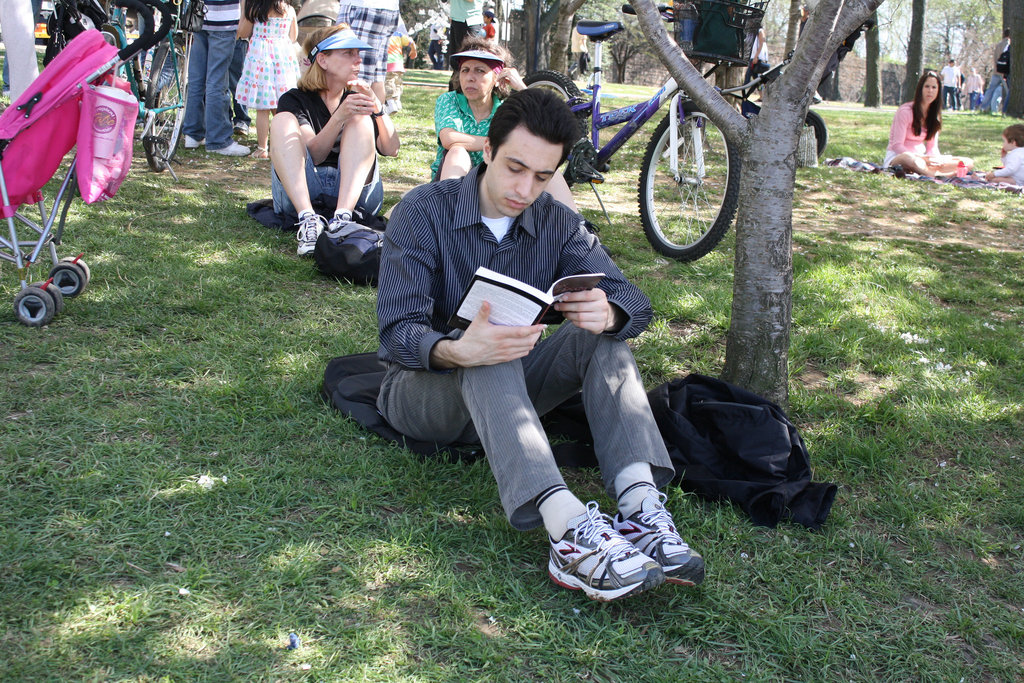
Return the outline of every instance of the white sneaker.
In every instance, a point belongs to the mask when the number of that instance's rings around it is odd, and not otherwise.
[[[239,157],[250,155],[250,148],[233,141],[228,146],[220,149],[212,150],[208,149],[207,151],[221,155]]]
[[[188,135],[184,135],[184,145],[185,149],[196,149],[202,145],[205,145],[205,139],[198,140]]]
[[[313,253],[318,238],[320,234],[326,227],[326,222],[320,215],[313,213],[302,217],[296,225],[297,229],[296,238],[298,242],[297,255],[302,256],[306,256]]]

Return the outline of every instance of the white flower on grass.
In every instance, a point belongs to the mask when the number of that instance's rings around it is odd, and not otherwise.
[[[926,344],[930,341],[927,339],[919,336],[919,335],[907,332],[903,332],[905,333],[900,334],[900,338],[907,344]]]
[[[919,356],[917,362],[920,364],[926,364],[930,363],[930,361],[927,357],[923,356]]]
[[[187,596],[191,594],[190,590],[188,588],[182,587],[178,589],[178,594],[182,596]]]
[[[226,484],[227,482],[227,477],[226,475],[222,475],[220,478],[222,482]]]
[[[940,469],[941,468],[945,468],[947,466],[947,462],[946,461],[941,461],[939,464]]]
[[[995,326],[988,322],[984,322],[982,326],[990,330],[996,330]]]
[[[197,482],[199,486],[207,490],[211,490],[214,484],[214,480],[206,474],[199,476]]]
[[[937,362],[934,368],[937,372],[948,372],[952,367],[951,365],[943,363],[941,362]]]

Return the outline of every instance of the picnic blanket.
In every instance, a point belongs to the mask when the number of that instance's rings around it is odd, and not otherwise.
[[[1008,185],[996,182],[987,182],[982,174],[973,173],[961,178],[957,177],[933,178],[909,172],[905,174],[905,179],[966,188],[984,188],[1012,193],[1019,195],[1024,193],[1024,187],[1016,185]],[[893,174],[892,168],[885,168],[872,162],[859,160],[848,157],[826,159],[825,165],[832,167],[838,167],[860,172]]]

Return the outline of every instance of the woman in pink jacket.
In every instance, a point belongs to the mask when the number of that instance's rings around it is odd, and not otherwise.
[[[940,94],[942,86],[939,76],[933,71],[926,71],[918,81],[913,102],[906,102],[898,108],[890,130],[889,141],[883,166],[897,168],[897,173],[912,172],[931,177],[939,175],[954,175],[961,163],[967,171],[973,170],[973,159],[940,154],[937,142],[942,123]]]

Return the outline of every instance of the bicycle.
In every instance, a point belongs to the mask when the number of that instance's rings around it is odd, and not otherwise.
[[[172,165],[181,137],[187,94],[188,60],[193,37],[192,30],[201,23],[201,3],[190,0],[146,0],[161,13],[159,34],[161,38],[146,65],[146,55],[137,56],[123,74],[131,85],[133,93],[139,101],[139,116],[143,123],[141,138],[148,165],[156,173],[167,169],[177,181]],[[128,43],[129,20],[125,8],[113,7],[109,23],[103,25],[102,30],[113,45],[122,47]]]
[[[683,94],[671,76],[649,100],[604,112],[600,108],[602,43],[625,29],[621,22],[583,21],[577,23],[577,31],[595,45],[589,98],[563,73],[548,70],[535,72],[524,79],[528,86],[550,88],[564,98],[581,123],[581,139],[573,146],[564,174],[570,186],[577,183],[601,183],[613,155],[668,102],[669,112],[656,127],[645,150],[638,187],[638,203],[645,236],[657,252],[677,260],[693,261],[709,253],[724,237],[732,222],[739,201],[740,153],[697,105]],[[700,0],[703,8],[727,7],[731,24],[740,37],[736,50],[728,54],[702,52],[692,49],[686,53],[714,64],[704,75],[705,79],[722,67],[745,62],[751,46],[746,37],[757,31],[766,1],[749,5],[729,0]],[[749,98],[761,87],[780,77],[788,59],[743,85],[719,91],[760,110]],[[828,136],[824,120],[816,113],[809,110],[805,122],[816,134],[818,155],[823,154]],[[625,123],[604,145],[600,143],[600,130]],[[674,21],[672,7],[658,7],[665,22]],[[627,13],[635,13],[628,4],[621,9]]]

